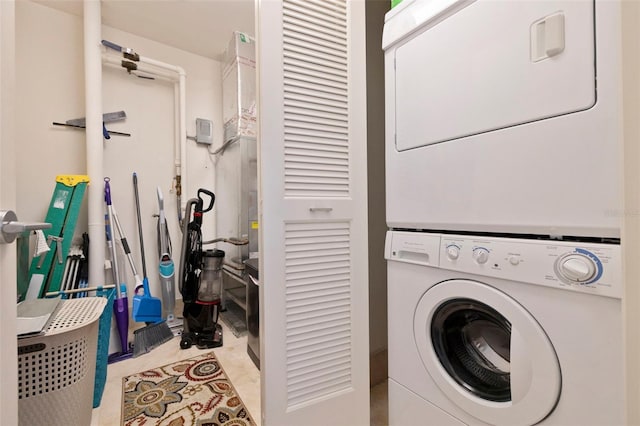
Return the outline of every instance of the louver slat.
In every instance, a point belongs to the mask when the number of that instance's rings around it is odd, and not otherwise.
[[[299,133],[294,133],[290,130],[285,137],[289,138],[287,142],[289,147],[304,147],[309,146],[316,150],[323,151],[323,150],[338,151],[348,153],[348,144],[347,140],[334,139],[328,140],[325,138],[318,138],[318,136]]]
[[[285,106],[285,115],[290,112],[288,107],[297,107],[301,110],[313,111],[313,110],[336,114],[334,115],[339,116],[338,121],[346,122],[344,103],[340,100],[336,101],[319,96],[318,94],[304,95],[289,92],[285,93],[286,99],[284,106]]]
[[[321,96],[322,98],[336,101],[340,102],[344,104],[347,100],[346,93],[335,90],[330,90],[325,87],[319,86],[312,87],[310,88],[308,83],[299,87],[296,83],[292,81],[292,85],[288,86],[288,92],[292,94],[305,95],[314,95]]]
[[[285,28],[283,34],[287,42],[285,49],[288,46],[295,46],[314,51],[327,53],[330,55],[346,58],[347,53],[346,50],[346,46],[341,44],[337,44],[333,41],[319,39],[309,35],[304,32],[300,32],[288,31],[286,27]]]
[[[305,128],[295,127],[290,127],[285,134],[285,138],[289,138],[286,143],[299,141],[305,138],[314,142],[314,143],[325,144],[329,146],[336,143],[345,146],[348,142],[348,135],[342,132],[340,133],[332,133],[324,131],[317,131]],[[347,156],[344,158],[348,160]]]
[[[289,78],[290,84],[287,89],[289,93],[307,94],[305,95],[314,94],[324,97],[326,99],[330,99],[342,102],[347,102],[347,96],[344,90],[322,84],[317,84],[310,81],[297,81],[291,78]]]
[[[290,318],[293,323],[300,320],[304,321],[312,319],[323,318],[327,315],[336,315],[337,318],[343,315],[350,316],[350,309],[347,303],[342,306],[336,306],[330,309],[324,309],[320,311],[305,311],[299,314],[294,315],[292,314]]]
[[[297,326],[287,330],[287,334],[291,339],[292,342],[296,337],[301,338],[306,338],[313,337],[314,332],[320,335],[320,333],[332,333],[338,330],[344,329],[345,326],[348,326],[349,317],[348,312],[345,312],[340,315],[333,317],[329,320],[319,317],[306,319]]]
[[[344,94],[346,97],[346,85],[344,82],[338,83],[321,78],[316,77],[305,74],[298,73],[294,70],[284,70],[284,77],[288,84],[287,88],[300,87],[309,90],[314,90],[320,93],[333,93]]]
[[[289,390],[289,405],[292,406],[315,399],[319,396],[328,395],[342,389],[347,389],[351,387],[351,375],[347,372],[343,375],[335,378],[325,377],[323,382],[317,383],[308,383],[302,387],[297,388],[301,390],[293,389]]]
[[[312,124],[314,123],[329,127],[332,127],[337,131],[345,132],[348,128],[348,123],[343,121],[337,121],[330,118],[330,113],[313,110],[297,110],[303,113],[289,113],[287,118],[291,122],[298,124],[305,123]]]
[[[351,387],[351,297],[350,224],[339,222],[316,222],[312,223],[285,223],[285,275],[286,337],[288,406],[296,405]]]
[[[285,197],[348,197],[350,193],[350,179],[348,137],[349,121],[347,89],[348,63],[347,56],[346,5],[344,0],[330,1],[284,0],[283,5],[284,129],[285,162],[284,179]],[[328,149],[340,143],[346,148],[342,150]],[[314,143],[307,145],[303,143],[306,138]]]
[[[340,54],[336,54],[334,50],[323,48],[319,46],[301,42],[293,39],[291,44],[288,47],[286,52],[290,54],[297,53],[323,60],[331,63],[342,64],[346,64],[346,57]]]
[[[321,80],[324,80],[328,82],[333,82],[337,84],[346,85],[346,76],[340,74],[332,69],[317,70],[315,67],[302,61],[297,61],[293,59],[290,59],[284,63],[284,71],[296,73],[303,76],[307,76],[316,77]],[[286,78],[284,83],[286,84]],[[285,89],[286,92],[286,85]]]
[[[346,43],[346,35],[341,29],[340,25],[334,23],[329,20],[320,19],[310,14],[299,13],[291,8],[288,8],[288,13],[284,18],[284,22],[290,25],[299,28],[304,28],[312,33],[330,40],[338,40],[343,43]]]
[[[341,360],[345,353],[342,351],[337,351],[333,350],[332,352],[325,354],[319,355],[316,357],[307,357],[305,358],[299,357],[299,360],[295,361],[295,367],[291,368],[293,372],[299,369],[305,369],[314,364],[324,367],[329,363],[333,361],[337,361]],[[294,364],[294,362],[291,363]]]
[[[307,306],[296,308],[290,308],[290,312],[288,312],[288,317],[292,323],[293,322],[312,316],[320,315],[324,315],[330,310],[343,310],[348,311],[349,307],[350,301],[343,301],[343,302],[334,304],[330,309],[325,306],[319,306],[311,307]]]
[[[327,7],[328,2],[318,2],[303,0],[291,0],[286,2],[285,8],[290,11],[299,11],[305,14],[327,20],[336,23],[346,26],[346,14],[344,10],[337,11]]]

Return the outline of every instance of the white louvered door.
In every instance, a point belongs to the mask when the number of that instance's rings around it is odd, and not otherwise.
[[[262,418],[264,425],[369,425],[369,390],[366,147],[365,50],[364,1],[330,0],[258,0],[257,25],[258,76],[260,97],[259,122],[260,230],[261,330]]]

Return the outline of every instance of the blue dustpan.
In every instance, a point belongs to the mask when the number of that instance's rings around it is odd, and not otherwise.
[[[139,289],[137,287],[133,300],[133,310],[132,315],[135,322],[154,323],[162,321],[161,311],[162,312],[161,302],[159,298],[152,297],[150,293],[147,276],[143,278],[143,293],[138,295]]]

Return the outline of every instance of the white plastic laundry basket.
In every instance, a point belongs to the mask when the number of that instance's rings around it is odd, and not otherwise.
[[[79,299],[62,300],[60,307],[43,335],[18,340],[18,369],[19,425],[65,425],[89,425],[91,421],[99,318],[105,307],[106,299],[102,297],[87,297]]]

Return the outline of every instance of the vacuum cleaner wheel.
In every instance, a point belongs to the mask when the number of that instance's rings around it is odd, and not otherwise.
[[[188,333],[183,333],[180,343],[180,344],[181,349],[188,349],[192,346],[194,342],[192,336]]]

